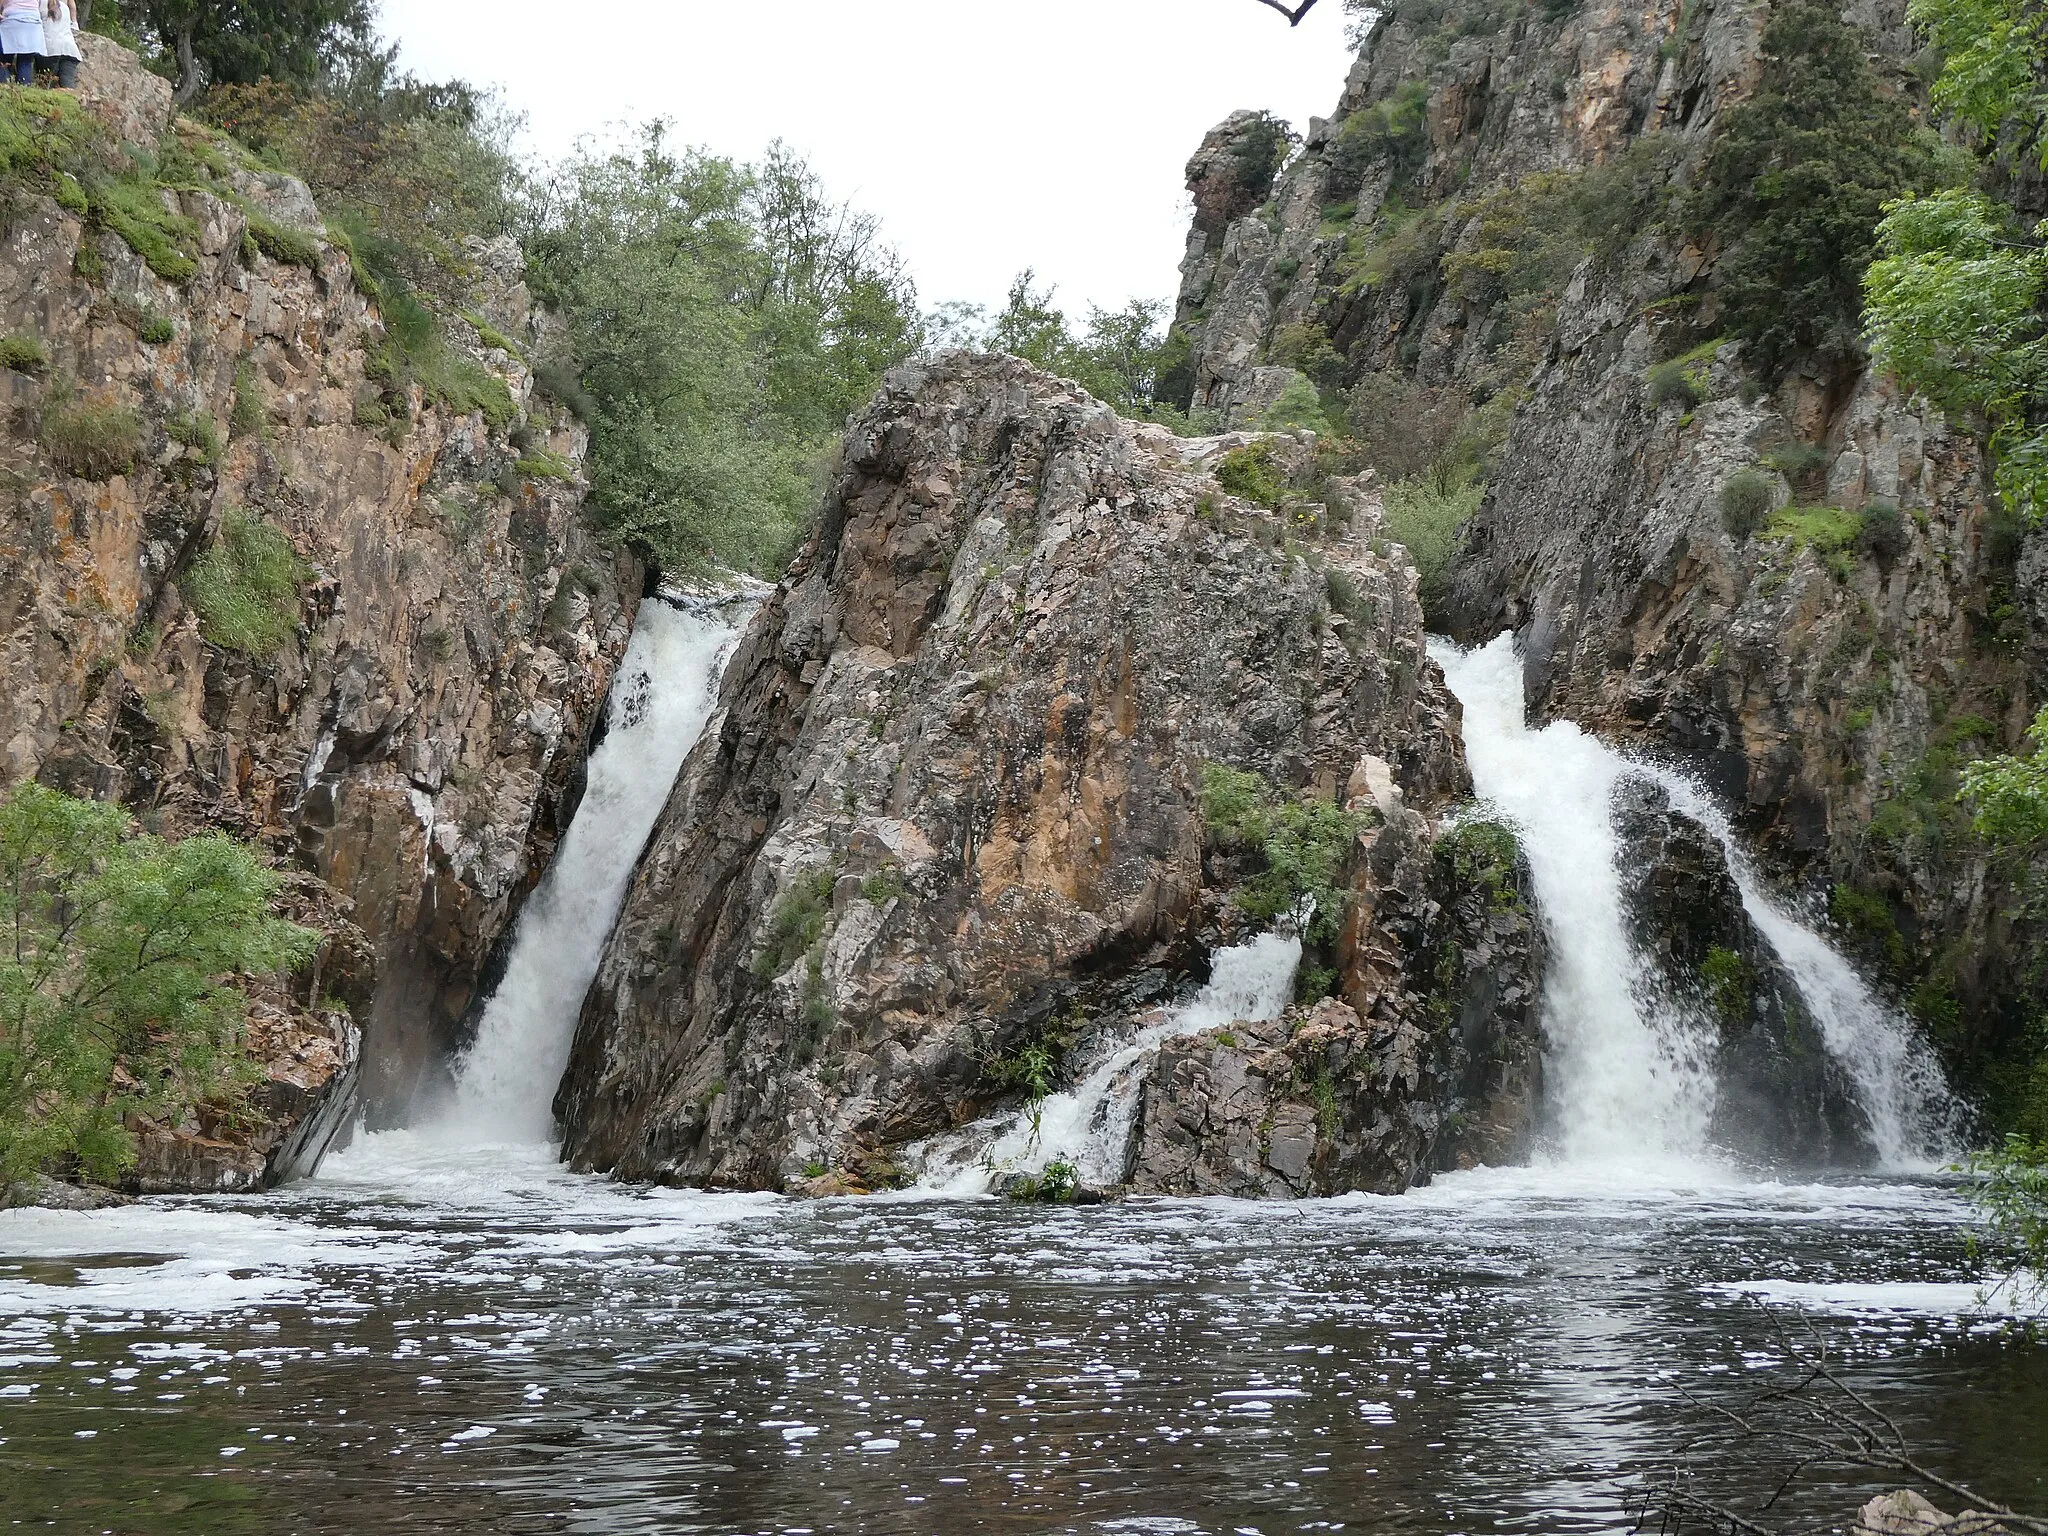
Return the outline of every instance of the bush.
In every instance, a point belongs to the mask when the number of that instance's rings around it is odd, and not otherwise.
[[[1720,497],[1722,523],[1727,532],[1738,540],[1747,540],[1766,524],[1775,506],[1776,486],[1773,478],[1755,470],[1745,470],[1735,473],[1723,486]]]
[[[1688,412],[1707,398],[1707,382],[1702,371],[1679,360],[1673,360],[1653,366],[1646,375],[1650,405],[1654,408],[1676,401]]]
[[[1861,515],[1838,508],[1788,506],[1774,515],[1762,530],[1762,537],[1789,543],[1796,550],[1810,547],[1824,555],[1841,553],[1855,544],[1864,524]]]
[[[1864,38],[1829,7],[1806,0],[1790,0],[1773,8],[1761,38],[1762,72],[1755,94],[1728,112],[1684,212],[1688,229],[1719,242],[1714,275],[1733,334],[1745,341],[1745,362],[1771,384],[1803,353],[1842,363],[1858,357],[1862,278],[1875,249],[1875,232],[1886,202],[1927,187],[1935,175],[1935,158],[1917,135],[1909,106],[1883,87],[1866,58]]]
[[[151,345],[162,345],[175,341],[176,331],[174,323],[167,317],[154,312],[145,312],[137,318],[137,336],[143,343]]]
[[[1888,566],[1906,553],[1910,546],[1907,520],[1896,503],[1888,500],[1879,500],[1872,503],[1864,509],[1855,544],[1857,551]]]
[[[1333,436],[1333,428],[1323,408],[1320,395],[1308,378],[1297,373],[1261,419],[1260,425],[1267,430],[1311,430],[1324,437]]]
[[[171,213],[163,204],[164,189],[153,181],[127,178],[96,181],[88,186],[91,219],[120,236],[158,276],[181,285],[196,274],[197,224],[182,214]]]
[[[259,381],[253,364],[245,359],[236,365],[230,426],[234,437],[258,436],[262,434],[266,420]]]
[[[1462,544],[1462,529],[1477,511],[1484,497],[1483,484],[1446,485],[1439,476],[1428,475],[1396,482],[1385,489],[1386,533],[1406,547],[1420,578],[1420,594],[1425,616],[1434,621],[1448,595],[1448,571]]]
[[[39,340],[30,336],[11,334],[0,338],[0,367],[31,374],[40,373],[48,366],[48,356]]]
[[[318,935],[271,917],[268,907],[279,881],[243,847],[215,834],[172,843],[133,833],[120,807],[77,800],[31,782],[0,804],[0,922],[10,937],[0,956],[0,1183],[74,1164],[96,1178],[111,1179],[133,1160],[133,1140],[122,1122],[131,1112],[178,1120],[199,1103],[240,1096],[251,1077],[239,1050],[247,1008],[244,979],[297,965],[311,956]]]
[[[1351,813],[1329,801],[1289,795],[1261,775],[1210,762],[1203,767],[1200,802],[1202,820],[1212,842],[1225,850],[1252,853],[1262,867],[1235,892],[1234,903],[1253,919],[1268,922],[1299,912],[1306,901],[1315,909],[1302,934],[1310,944],[1328,945],[1336,939],[1350,895],[1339,884],[1358,834],[1371,824],[1369,818]]]
[[[247,210],[249,237],[259,251],[274,261],[318,271],[323,250],[319,240],[309,234],[282,226],[253,210]]]
[[[295,637],[300,614],[301,590],[313,574],[280,528],[241,512],[232,512],[225,519],[218,539],[181,580],[181,591],[199,617],[204,638],[223,648],[259,658],[274,655]]]
[[[184,446],[200,450],[206,463],[214,464],[219,461],[222,451],[221,437],[210,414],[198,410],[173,415],[166,423],[166,432],[171,440]]]
[[[1522,900],[1520,877],[1521,852],[1518,836],[1512,827],[1482,814],[1462,816],[1439,840],[1434,854],[1459,889],[1475,889],[1483,894],[1490,909],[1503,910],[1517,906]]]
[[[1226,454],[1215,468],[1215,478],[1227,493],[1269,508],[1277,508],[1289,493],[1287,481],[1277,462],[1274,444],[1261,440],[1233,450]]]
[[[143,424],[134,409],[105,402],[82,400],[57,404],[43,414],[41,440],[59,470],[82,479],[105,480],[131,471],[140,453],[143,439]]]
[[[764,981],[777,977],[821,942],[831,907],[836,878],[834,869],[829,866],[801,875],[774,908],[764,934],[764,947],[753,968],[756,976]]]

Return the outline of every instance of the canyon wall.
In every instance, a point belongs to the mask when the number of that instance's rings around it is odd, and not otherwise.
[[[42,186],[12,187],[0,247],[0,330],[35,341],[0,372],[8,475],[0,491],[0,789],[27,779],[130,806],[146,827],[172,836],[213,827],[265,848],[295,875],[285,905],[329,936],[312,970],[262,1005],[255,1038],[271,1077],[268,1123],[234,1135],[207,1126],[143,1127],[142,1187],[250,1187],[310,1166],[333,1131],[358,1074],[373,1119],[399,1120],[455,1042],[489,956],[574,809],[587,742],[629,632],[644,577],[636,562],[602,545],[581,522],[584,428],[537,392],[524,354],[542,338],[512,241],[467,251],[472,293],[467,318],[448,322],[448,352],[473,396],[454,399],[395,368],[382,312],[302,184],[256,165],[196,123],[170,120],[168,87],[108,41],[89,38],[82,97],[107,132],[189,169],[149,189],[167,245],[145,248]],[[264,634],[263,561],[288,567],[274,634]]]

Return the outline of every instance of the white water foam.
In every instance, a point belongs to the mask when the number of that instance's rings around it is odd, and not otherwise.
[[[589,760],[587,789],[555,859],[519,919],[504,977],[483,1011],[475,1042],[458,1065],[454,1100],[431,1132],[440,1139],[477,1144],[546,1143],[554,1134],[552,1099],[566,1065],[579,1011],[643,846],[686,758],[710,716],[725,660],[739,632],[730,614],[714,606],[687,611],[652,599],[644,605],[608,702],[608,732]]]
[[[1552,939],[1552,967],[1546,990],[1546,1025],[1552,1038],[1552,1098],[1564,1160],[1624,1165],[1704,1154],[1714,1101],[1710,1040],[1701,1021],[1658,997],[1628,940],[1623,919],[1611,801],[1617,783],[1636,776],[1660,783],[1676,808],[1703,824],[1721,843],[1749,914],[1791,975],[1828,1048],[1850,1077],[1882,1166],[1899,1171],[1923,1171],[1953,1158],[1955,1110],[1938,1065],[1898,1012],[1888,1007],[1825,938],[1766,892],[1724,811],[1698,783],[1667,768],[1626,758],[1567,721],[1532,731],[1525,722],[1522,664],[1509,634],[1468,652],[1438,641],[1431,648],[1465,710],[1465,739],[1477,790],[1518,826]]]
[[[1553,1051],[1548,1074],[1561,1158],[1568,1162],[1635,1166],[1693,1159],[1704,1153],[1715,1100],[1708,1041],[1700,1022],[1658,1005],[1626,933],[1611,807],[1614,789],[1631,767],[1597,739],[1564,720],[1535,731],[1526,725],[1521,664],[1509,635],[1468,653],[1442,642],[1431,647],[1464,711],[1464,741],[1477,790],[1518,828],[1551,938],[1551,965],[1545,988],[1545,1023]]]
[[[1009,1110],[921,1144],[909,1154],[923,1188],[957,1194],[985,1192],[991,1176],[1063,1162],[1075,1168],[1083,1182],[1110,1184],[1123,1182],[1142,1081],[1162,1043],[1235,1022],[1277,1019],[1290,999],[1302,949],[1298,936],[1271,932],[1213,955],[1211,979],[1194,998],[1117,1044],[1073,1089],[1046,1097],[1030,1109]]]

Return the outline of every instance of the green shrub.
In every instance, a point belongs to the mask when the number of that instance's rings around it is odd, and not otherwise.
[[[1905,554],[1911,546],[1907,520],[1896,503],[1888,500],[1874,501],[1863,510],[1855,542],[1858,552],[1888,565]]]
[[[1255,920],[1269,922],[1299,911],[1305,900],[1313,903],[1314,913],[1303,933],[1308,943],[1334,943],[1350,896],[1340,883],[1359,833],[1371,824],[1370,818],[1349,812],[1329,801],[1289,795],[1261,775],[1210,762],[1203,767],[1200,807],[1203,823],[1212,841],[1222,849],[1252,854],[1261,867],[1240,885],[1233,898],[1237,907]]]
[[[1515,907],[1522,899],[1519,871],[1521,854],[1518,836],[1511,826],[1482,815],[1461,817],[1437,842],[1435,854],[1458,888],[1480,890],[1491,908],[1503,910]]]
[[[1288,494],[1287,480],[1277,461],[1275,447],[1271,442],[1260,441],[1232,450],[1216,466],[1215,478],[1227,493],[1269,508],[1277,508]]]
[[[1774,515],[1762,530],[1761,537],[1790,543],[1795,550],[1811,547],[1823,556],[1852,548],[1862,530],[1863,520],[1860,514],[1833,507],[1804,507],[1788,506]]]
[[[540,449],[532,452],[516,461],[514,468],[521,475],[529,479],[546,479],[564,481],[573,480],[575,473],[573,466],[564,458],[548,450]]]
[[[1712,947],[1700,968],[1700,980],[1706,1000],[1717,1017],[1725,1024],[1740,1025],[1749,1018],[1754,1005],[1755,978],[1751,967],[1740,953],[1721,947]]]
[[[218,463],[222,452],[222,441],[211,415],[201,410],[177,413],[166,422],[166,432],[171,440],[184,446],[199,449],[208,465]]]
[[[261,389],[253,363],[245,359],[237,363],[234,384],[230,427],[234,437],[261,436],[266,424],[266,416],[262,400]]]
[[[1066,1203],[1072,1200],[1078,1183],[1079,1173],[1075,1164],[1060,1160],[1048,1163],[1038,1174],[1019,1176],[1009,1183],[1006,1190],[1007,1198],[1022,1203]]]
[[[95,121],[84,113],[76,96],[68,92],[18,87],[0,93],[0,176],[48,189],[56,196],[63,179],[94,164],[103,137]]]
[[[1449,592],[1448,571],[1462,544],[1462,529],[1478,510],[1484,496],[1484,485],[1476,483],[1446,486],[1438,476],[1426,475],[1391,483],[1385,491],[1386,533],[1406,547],[1420,577],[1420,594],[1425,616],[1435,621]]]
[[[1333,435],[1334,430],[1325,412],[1318,391],[1307,377],[1297,374],[1289,383],[1261,419],[1260,425],[1267,430],[1311,430],[1324,437]]]
[[[0,956],[0,1185],[41,1170],[63,1171],[73,1163],[93,1178],[111,1180],[133,1161],[135,1146],[123,1120],[136,1112],[175,1122],[202,1102],[233,1103],[251,1086],[255,1075],[241,1049],[248,1004],[244,979],[289,969],[311,957],[319,936],[270,916],[269,904],[280,883],[247,849],[215,834],[169,843],[134,833],[121,807],[78,800],[29,782],[0,804],[0,921],[10,938]]]
[[[1875,232],[1886,202],[1928,187],[1936,174],[1936,159],[1917,133],[1908,103],[1882,86],[1866,57],[1867,40],[1831,8],[1808,0],[1785,0],[1771,10],[1761,38],[1762,71],[1754,94],[1728,111],[1684,211],[1688,230],[1719,242],[1714,275],[1731,332],[1744,342],[1745,363],[1771,384],[1802,354],[1846,364],[1858,357],[1862,278],[1875,249]]]
[[[821,942],[831,907],[836,872],[829,866],[800,876],[774,908],[763,935],[764,947],[754,966],[754,974],[763,981],[777,977]]]
[[[0,366],[20,372],[32,374],[42,372],[48,365],[48,356],[39,340],[30,336],[11,334],[0,338]]]
[[[1730,477],[1723,486],[1720,497],[1720,507],[1723,526],[1730,535],[1739,540],[1747,540],[1768,522],[1776,501],[1776,486],[1771,477],[1754,470],[1743,470]]]
[[[148,345],[162,345],[172,342],[176,336],[175,324],[166,316],[153,312],[145,312],[137,318],[137,333],[140,340]]]
[[[212,644],[256,658],[273,656],[295,637],[300,615],[301,591],[313,574],[283,531],[268,522],[241,512],[229,512],[215,542],[180,581],[180,589],[200,619],[201,632]]]
[[[102,401],[80,400],[55,404],[42,415],[41,441],[60,470],[82,479],[105,480],[131,471],[141,451],[144,433],[141,419],[132,408]]]
[[[1832,461],[1832,455],[1819,446],[1803,442],[1793,442],[1773,447],[1762,456],[1762,463],[1785,477],[1796,489],[1804,485],[1812,485]]]
[[[1676,359],[1652,366],[1646,374],[1649,402],[1654,409],[1676,401],[1686,410],[1691,410],[1707,399],[1708,383],[1703,367]]]

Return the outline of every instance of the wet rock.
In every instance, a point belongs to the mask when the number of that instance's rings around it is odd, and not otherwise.
[[[97,1186],[69,1183],[39,1174],[0,1188],[0,1209],[31,1208],[72,1211],[93,1211],[132,1204],[131,1196]]]
[[[1972,1511],[1949,1516],[1914,1490],[1899,1490],[1870,1501],[1860,1511],[1854,1528],[1857,1536],[1962,1536],[1997,1536],[2011,1529],[1991,1516]]]
[[[1717,1092],[1711,1132],[1717,1142],[1742,1154],[1804,1166],[1865,1165],[1872,1155],[1868,1127],[1847,1075],[1828,1050],[1794,980],[1747,912],[1720,840],[1699,821],[1673,808],[1665,788],[1648,778],[1628,776],[1615,789],[1614,808],[1625,911],[1631,942],[1651,969],[1646,984],[1661,1004],[1691,1010],[1716,1042],[1713,1063]]]

